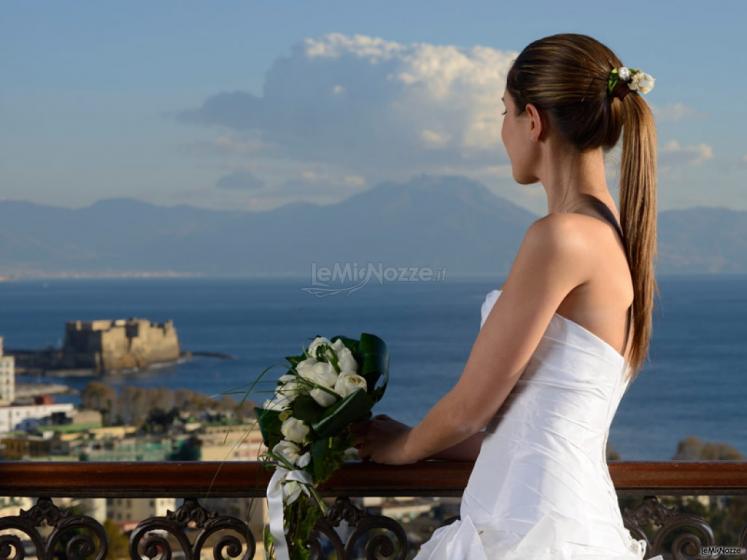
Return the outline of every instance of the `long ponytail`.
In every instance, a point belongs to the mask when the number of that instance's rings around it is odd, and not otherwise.
[[[627,256],[631,271],[635,294],[633,302],[632,321],[634,328],[629,359],[633,377],[637,376],[648,356],[652,326],[652,315],[655,294],[658,297],[658,285],[655,277],[654,262],[657,252],[657,184],[656,129],[653,115],[647,103],[639,94],[632,92],[622,100],[614,100],[622,105],[621,109],[623,124],[623,141],[620,176],[619,180],[621,225],[625,236]]]

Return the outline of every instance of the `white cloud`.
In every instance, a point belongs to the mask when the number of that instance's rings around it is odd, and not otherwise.
[[[391,42],[380,38],[370,37],[360,34],[349,36],[339,33],[329,33],[323,39],[308,38],[304,40],[306,55],[310,58],[325,58],[338,59],[347,54],[370,60],[374,63],[386,58],[390,58],[401,51],[402,45],[395,42]]]
[[[362,187],[366,185],[366,181],[364,177],[357,175],[347,175],[342,178],[342,182],[345,184],[356,187]]]
[[[207,98],[201,106],[178,114],[181,120],[220,128],[214,139],[195,148],[232,157],[232,167],[241,167],[248,159],[268,185],[255,192],[246,191],[257,207],[298,199],[335,201],[380,180],[402,178],[417,172],[463,174],[497,186],[511,182],[511,166],[500,140],[502,103],[506,73],[518,52],[481,46],[470,47],[398,42],[357,34],[332,33],[318,37],[307,38],[293,46],[288,56],[278,58],[267,71],[261,94],[240,91],[220,92]],[[664,167],[702,163],[714,157],[710,144],[682,145],[674,139],[659,150],[660,161]],[[701,114],[683,102],[651,107],[658,121],[681,121]],[[607,157],[607,170],[613,177],[618,174],[621,143]]]
[[[651,106],[652,110],[657,121],[679,121],[685,119],[685,118],[699,115],[700,113],[693,108],[681,102],[677,102],[659,106]]]
[[[368,36],[331,33],[317,38],[308,38],[293,47],[290,56],[276,60],[268,71],[261,96],[239,91],[218,93],[208,98],[199,108],[181,112],[178,117],[185,121],[224,127],[237,135],[255,134],[265,154],[300,162],[315,162],[336,166],[350,174],[373,178],[386,170],[388,177],[433,169],[437,166],[449,165],[468,173],[482,166],[506,160],[500,141],[500,97],[504,90],[506,73],[518,52],[479,46],[469,48],[423,43],[401,43]]]
[[[205,207],[259,211],[271,209],[287,203],[303,201],[318,204],[326,204],[333,203],[363,191],[370,186],[370,182],[360,175],[342,175],[334,168],[317,165],[305,167],[295,164],[290,168],[285,168],[284,178],[273,181],[257,179],[253,171],[239,169],[221,178],[218,186],[203,185],[192,189],[181,190],[173,196],[180,200],[206,201]],[[273,171],[271,166],[263,170],[263,176]],[[254,189],[253,182],[257,185]]]
[[[221,177],[215,185],[219,188],[235,190],[240,190],[253,191],[261,189],[264,187],[264,182],[255,175],[250,170],[237,170]]]
[[[428,129],[421,130],[421,137],[424,147],[429,148],[440,148],[447,144],[451,137],[446,133]]]
[[[659,156],[663,164],[699,164],[705,161],[713,158],[713,151],[711,146],[703,143],[692,145],[683,146],[676,140],[671,140],[664,145]]]
[[[265,210],[292,202],[307,202],[317,204],[328,204],[340,201],[364,190],[369,186],[366,180],[359,176],[333,176],[311,170],[307,170],[292,176],[258,192],[251,193],[243,202],[249,208],[253,210]]]
[[[254,134],[249,134],[242,137],[227,132],[218,135],[210,140],[201,140],[183,144],[179,147],[183,152],[189,155],[230,155],[245,156],[249,155],[253,156],[260,155],[264,153],[272,153],[272,147],[265,144]]]
[[[363,176],[355,175],[346,175],[342,176],[327,168],[318,166],[314,168],[305,168],[298,173],[292,174],[289,178],[274,185],[266,191],[266,195],[273,197],[296,195],[302,195],[298,198],[315,201],[322,197],[331,196],[334,200],[342,195],[349,196],[361,191],[368,184]]]

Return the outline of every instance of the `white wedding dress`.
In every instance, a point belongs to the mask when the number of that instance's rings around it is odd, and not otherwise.
[[[461,501],[459,519],[437,529],[421,547],[413,560],[642,560],[646,552],[646,540],[635,540],[624,525],[605,457],[609,428],[628,383],[624,378],[629,365],[615,348],[579,324],[556,313],[515,387],[490,423]],[[502,290],[493,289],[487,295],[481,309],[481,328]],[[662,554],[651,560],[663,560]]]

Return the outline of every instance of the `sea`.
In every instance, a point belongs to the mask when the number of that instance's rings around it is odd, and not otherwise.
[[[343,335],[356,338],[363,332],[376,334],[386,341],[390,354],[390,379],[384,396],[373,413],[383,413],[415,426],[458,380],[480,327],[480,308],[487,292],[503,285],[503,279],[433,277],[369,281],[341,291],[318,293],[306,279],[178,278],[34,279],[0,282],[0,336],[4,336],[6,349],[31,349],[62,345],[66,321],[141,317],[157,322],[173,319],[183,350],[224,353],[233,359],[197,356],[187,362],[134,374],[110,376],[100,379],[117,387],[126,386],[185,388],[217,397],[226,394],[238,399],[245,396],[259,404],[271,396],[275,379],[288,368],[284,357],[297,354],[315,336]],[[608,440],[623,460],[671,460],[680,440],[693,435],[704,441],[728,444],[747,456],[747,275],[680,275],[657,277],[659,292],[655,301],[651,346],[647,364],[626,392],[614,418]],[[65,378],[19,375],[18,383],[62,383],[82,391],[90,377]],[[251,382],[270,365],[264,379],[247,395]],[[57,402],[80,402],[77,395],[58,395]]]

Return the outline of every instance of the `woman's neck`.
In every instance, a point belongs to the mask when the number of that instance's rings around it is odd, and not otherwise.
[[[546,192],[548,213],[561,213],[571,211],[579,205],[587,203],[582,194],[589,194],[598,198],[608,204],[611,198],[607,184],[603,152],[600,148],[583,153],[569,153],[561,154],[557,151],[545,159],[545,163],[541,172],[540,180]]]

